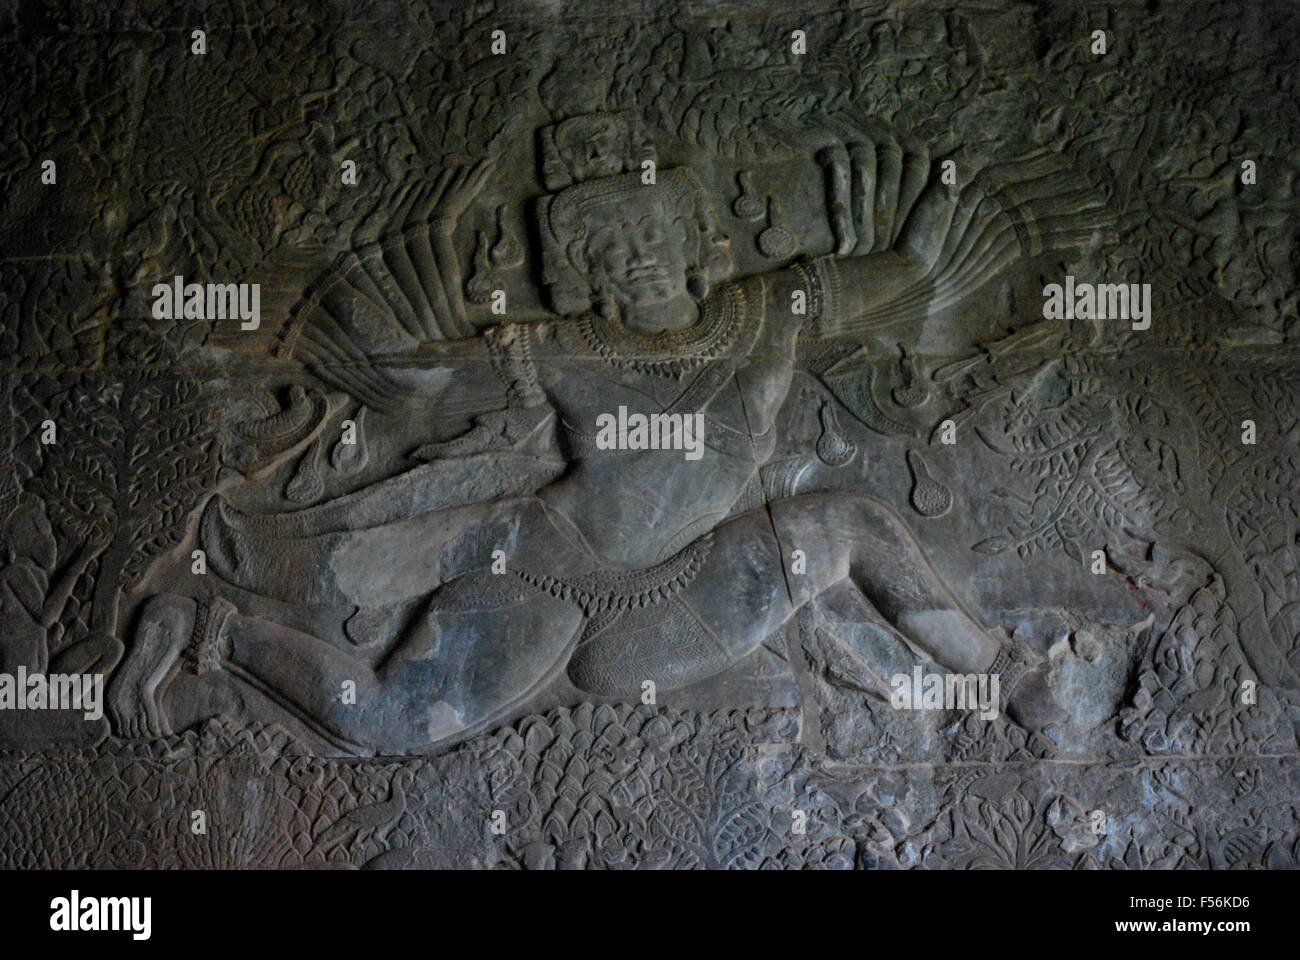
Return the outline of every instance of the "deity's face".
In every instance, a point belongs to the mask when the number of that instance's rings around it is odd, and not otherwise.
[[[610,203],[589,211],[588,220],[591,227],[586,246],[587,260],[599,286],[611,291],[620,307],[644,307],[664,303],[687,294],[688,252],[691,246],[690,225],[686,220],[669,215],[662,202],[640,199]]]
[[[615,119],[608,116],[575,117],[562,123],[556,133],[556,147],[573,180],[578,182],[618,174],[622,169],[622,156],[626,149],[626,131],[624,126]]]

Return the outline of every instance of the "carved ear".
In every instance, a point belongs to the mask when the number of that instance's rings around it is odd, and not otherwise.
[[[538,199],[536,208],[538,229],[542,252],[543,281],[546,287],[548,299],[554,311],[562,315],[585,311],[591,304],[591,288],[570,261],[573,254],[568,245],[562,243],[551,221],[551,213],[554,197],[547,196]],[[585,260],[585,251],[579,254]]]
[[[549,298],[555,311],[562,315],[582,312],[591,307],[593,288],[589,280],[592,268],[586,252],[586,245],[584,239],[575,239],[564,246],[560,253],[565,262],[556,266],[549,288]]]
[[[701,268],[705,273],[709,280],[715,282],[729,278],[733,271],[730,237],[721,231],[708,199],[697,193],[695,200],[695,222],[699,231]]]
[[[589,276],[592,272],[592,264],[587,254],[585,238],[571,240],[566,246],[565,255],[570,265],[584,276]]]
[[[713,235],[701,234],[702,267],[710,281],[715,282],[728,279],[733,271],[733,263],[731,253],[730,238],[724,234],[718,233]]]

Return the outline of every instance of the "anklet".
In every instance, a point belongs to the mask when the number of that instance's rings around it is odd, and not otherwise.
[[[218,669],[224,654],[223,629],[228,617],[237,610],[234,605],[220,597],[212,597],[198,605],[194,627],[190,641],[182,655],[190,671],[200,676]]]
[[[1007,643],[1001,647],[993,662],[987,670],[988,675],[997,675],[1002,686],[1008,696],[1022,678],[1034,665],[1024,650],[1014,643]]]

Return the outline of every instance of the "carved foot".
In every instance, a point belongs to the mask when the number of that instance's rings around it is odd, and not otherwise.
[[[1054,728],[1058,730],[1068,722],[1069,716],[1056,701],[1048,684],[1047,665],[1042,663],[1027,671],[1009,693],[1010,699],[1007,705],[1007,712],[1014,720],[1028,731],[1044,733],[1054,740],[1049,733]]]
[[[160,702],[168,680],[173,673],[181,651],[190,637],[195,622],[196,604],[192,599],[164,594],[153,598],[146,604],[135,644],[126,660],[113,676],[108,692],[108,709],[118,733],[126,738],[155,738],[167,735],[170,729]]]

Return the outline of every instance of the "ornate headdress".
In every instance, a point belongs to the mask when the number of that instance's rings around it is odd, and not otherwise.
[[[610,174],[640,170],[645,160],[656,160],[656,150],[639,116],[633,110],[620,111],[603,111],[581,114],[541,128],[539,133],[542,181],[548,191],[555,192],[570,186],[582,179],[580,173],[565,156],[562,147],[568,137],[582,136],[599,124],[610,128],[613,149],[617,152],[609,158],[613,165]]]
[[[565,124],[598,116],[591,113],[544,129],[542,134],[544,179],[553,191],[558,184],[569,184],[537,202],[543,259],[543,277],[553,309],[564,315],[588,310],[598,292],[592,285],[583,254],[590,231],[589,216],[597,209],[634,199],[648,207],[658,204],[671,218],[691,220],[698,229],[698,244],[688,257],[692,265],[692,292],[703,298],[709,284],[728,275],[731,265],[728,238],[720,232],[708,196],[694,174],[686,168],[657,169],[653,183],[643,183],[642,162],[654,159],[654,148],[641,132],[628,138],[629,151],[618,165],[626,172],[572,184],[573,168],[566,164],[555,143],[556,131]],[[641,131],[640,123],[631,112],[604,114],[630,130]]]

